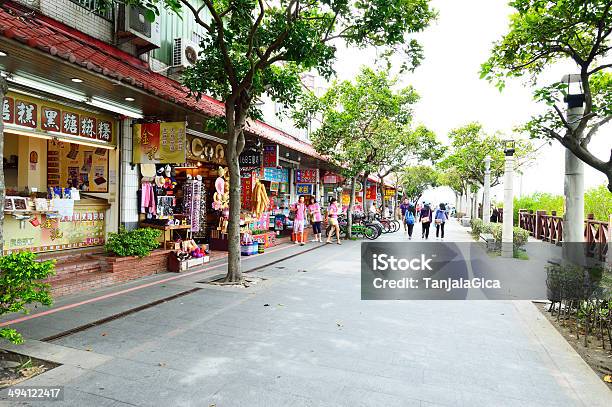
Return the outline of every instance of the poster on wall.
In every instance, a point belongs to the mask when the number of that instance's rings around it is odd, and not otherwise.
[[[95,192],[103,193],[108,191],[108,180],[109,150],[104,148],[88,146],[60,141],[49,140],[47,144],[47,183],[48,187],[75,188],[80,191]]]
[[[186,159],[185,153],[186,133],[186,127],[185,122],[163,122],[161,123],[155,123],[135,124],[133,127],[133,163],[183,163]]]
[[[6,219],[4,225],[5,240],[3,254],[21,251],[43,252],[104,245],[105,241],[105,207],[91,207],[89,208],[74,208],[70,216],[66,216],[50,218],[43,214],[38,214],[22,225],[12,217]]]

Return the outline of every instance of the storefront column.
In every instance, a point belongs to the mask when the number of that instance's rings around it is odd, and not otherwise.
[[[291,168],[289,170],[289,204],[291,204],[295,202],[294,198],[295,192],[295,169]]]
[[[316,169],[316,179],[315,184],[313,190],[315,197],[315,199],[318,203],[320,196],[320,170],[318,169]]]
[[[120,193],[121,207],[120,220],[121,224],[128,229],[135,229],[138,225],[138,201],[137,197],[138,185],[138,173],[137,166],[132,164],[132,133],[131,120],[122,120],[120,125],[121,127],[121,162]]]

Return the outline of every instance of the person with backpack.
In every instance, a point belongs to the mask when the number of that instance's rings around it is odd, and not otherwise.
[[[404,225],[406,229],[407,227],[407,232],[410,240],[412,239],[412,235],[416,218],[416,210],[414,205],[410,204],[408,204],[404,214]]]
[[[441,231],[440,239],[444,239],[444,226],[447,219],[448,221],[448,215],[446,210],[446,206],[444,203],[440,203],[439,208],[437,208],[435,214],[434,219],[436,230],[436,239],[438,239]]]
[[[430,226],[432,221],[432,217],[433,213],[431,209],[430,205],[427,201],[422,208],[419,213],[419,221],[422,227],[422,239],[428,239],[429,235]]]

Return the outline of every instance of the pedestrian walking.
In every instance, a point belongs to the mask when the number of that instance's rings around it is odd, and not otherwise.
[[[425,202],[423,207],[419,213],[419,220],[421,224],[422,230],[422,238],[427,240],[429,236],[430,226],[432,221],[432,217],[433,213],[429,203]]]
[[[321,228],[322,220],[321,208],[314,197],[311,197],[310,201],[310,205],[308,207],[308,212],[311,219],[312,226],[313,230],[313,242],[322,242],[322,232]]]
[[[340,211],[337,202],[336,198],[331,198],[329,207],[328,208],[326,217],[328,223],[332,229],[328,235],[325,243],[331,243],[331,238],[334,232],[334,230],[337,238],[337,244],[341,245],[340,238],[340,229],[338,221],[338,215]]]
[[[416,210],[414,205],[408,204],[408,206],[405,211],[404,220],[404,224],[407,229],[407,233],[409,237],[409,240],[411,240],[414,227],[414,225],[416,222]]]
[[[408,198],[404,198],[401,204],[400,205],[401,217],[404,227],[405,235],[407,232],[408,226],[406,220],[406,211],[410,206],[410,204]]]
[[[499,219],[499,211],[497,207],[493,207],[493,209],[492,213],[490,217],[490,221],[493,223],[498,223]]]
[[[436,239],[440,238],[444,240],[444,228],[446,220],[448,220],[448,214],[446,210],[446,206],[444,203],[440,203],[439,207],[436,210],[435,214],[434,219],[436,230]]]
[[[298,199],[298,203],[294,204],[292,209],[295,213],[295,218],[293,227],[293,231],[295,235],[295,239],[294,243],[299,244],[303,246],[305,243],[304,234],[304,230],[306,214],[307,207],[303,200],[305,200],[302,194]]]

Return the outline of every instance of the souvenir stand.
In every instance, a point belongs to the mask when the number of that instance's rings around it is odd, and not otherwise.
[[[168,261],[170,271],[182,271],[201,264],[209,260],[207,247],[198,245],[193,238],[192,233],[200,229],[199,213],[192,210],[200,208],[202,193],[202,182],[181,175],[180,169],[185,161],[185,122],[177,123],[152,123],[136,124],[133,129],[134,135],[133,161],[140,164],[141,179],[139,193],[139,207],[140,219],[139,226],[162,230],[162,249],[171,250]]]
[[[270,191],[266,184],[262,179],[262,154],[260,149],[250,144],[240,156],[241,172],[241,234],[242,254],[247,255],[258,253],[263,253],[266,248],[276,245],[276,234],[269,230],[271,229],[269,211],[271,206]]]

